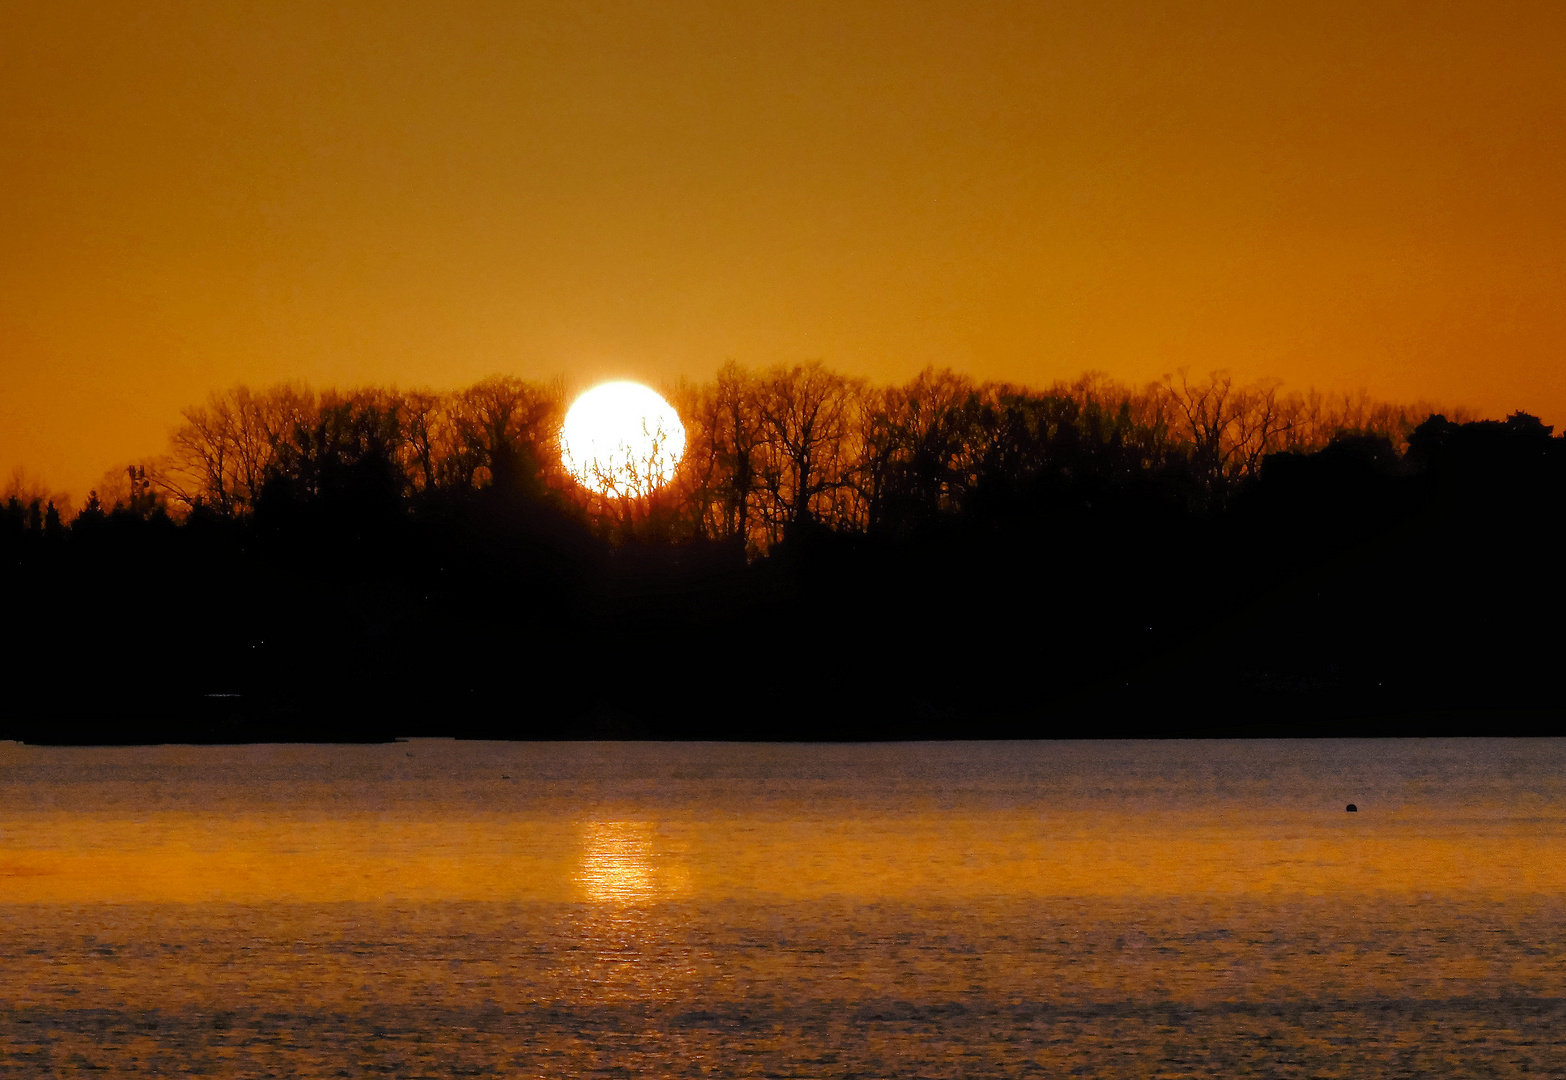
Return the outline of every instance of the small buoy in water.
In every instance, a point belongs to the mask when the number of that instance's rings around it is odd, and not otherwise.
[[[1352,803],[1346,805],[1346,812],[1353,813],[1357,812],[1357,806]]]

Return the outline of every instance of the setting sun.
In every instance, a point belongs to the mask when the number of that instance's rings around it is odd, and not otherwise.
[[[581,485],[606,496],[631,499],[646,497],[673,478],[685,447],[686,433],[676,410],[661,396],[642,384],[621,381],[602,384],[581,395],[568,410],[561,429],[562,464]]]

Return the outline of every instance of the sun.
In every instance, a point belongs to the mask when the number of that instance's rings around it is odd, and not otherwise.
[[[673,478],[686,444],[686,432],[675,409],[656,392],[636,382],[621,381],[601,384],[578,397],[567,412],[561,428],[562,464],[579,484],[606,497],[632,499],[647,497]]]

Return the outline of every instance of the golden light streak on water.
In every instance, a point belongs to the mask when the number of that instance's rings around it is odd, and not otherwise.
[[[623,905],[652,902],[658,897],[652,824],[646,822],[626,821],[587,822],[584,828],[582,864],[576,879],[587,899],[593,903]]]

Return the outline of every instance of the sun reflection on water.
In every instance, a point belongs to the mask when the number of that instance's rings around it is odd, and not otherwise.
[[[685,844],[660,833],[655,823],[632,820],[583,822],[581,826],[581,858],[574,879],[579,896],[586,901],[573,918],[572,940],[581,948],[571,950],[570,975],[583,1001],[597,1002],[639,999],[673,1000],[688,980],[689,950],[679,942],[688,930],[681,905],[668,903],[690,892]]]
[[[597,821],[584,823],[582,860],[576,880],[585,897],[593,903],[620,906],[633,906],[651,903],[660,897],[661,874],[656,857],[653,823],[638,821]]]

